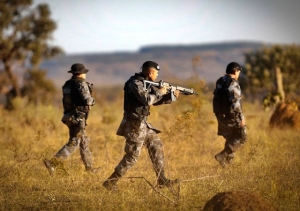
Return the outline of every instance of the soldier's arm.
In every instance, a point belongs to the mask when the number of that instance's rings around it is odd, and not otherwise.
[[[152,104],[155,106],[158,105],[167,104],[171,104],[172,102],[172,97],[171,92],[168,93],[162,96],[160,100],[159,99],[156,103]]]
[[[89,106],[93,106],[95,104],[95,100],[94,99],[91,95],[90,91],[89,90],[88,84],[86,82],[82,82],[82,84],[81,82],[78,88],[79,94],[84,103]]]
[[[130,90],[139,101],[143,104],[148,106],[156,104],[158,101],[162,100],[163,96],[163,95],[159,90],[153,91],[152,89],[147,91],[145,91],[143,86],[143,82],[138,80],[136,80],[128,86]]]
[[[231,103],[231,108],[234,112],[235,116],[235,119],[238,124],[238,125],[243,126],[244,123],[245,125],[245,118],[243,114],[241,100],[241,90],[239,84],[236,82],[232,82],[228,89],[229,91],[229,99]]]

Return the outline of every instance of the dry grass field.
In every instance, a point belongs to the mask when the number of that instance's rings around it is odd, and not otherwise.
[[[44,157],[50,158],[67,142],[68,136],[67,127],[61,123],[62,109],[60,102],[60,93],[56,94],[58,99],[51,105],[45,106],[28,104],[25,99],[17,99],[13,102],[16,108],[13,112],[0,108],[0,131],[1,135],[0,144],[0,210],[187,210],[202,210],[206,202],[219,192],[234,191],[242,191],[256,193],[279,210],[294,211],[299,210],[300,204],[300,131],[273,129],[269,128],[269,121],[272,111],[265,112],[259,103],[250,103],[244,100],[244,108],[248,129],[248,142],[238,150],[234,163],[230,166],[223,168],[215,161],[214,155],[223,149],[224,139],[216,135],[217,123],[212,110],[211,100],[212,96],[211,92],[203,93],[198,96],[180,96],[176,102],[158,107],[152,107],[149,122],[162,131],[160,136],[164,144],[167,175],[171,178],[178,178],[182,181],[173,188],[159,189],[155,187],[155,177],[147,151],[143,150],[138,162],[118,184],[120,190],[116,192],[109,192],[102,186],[102,182],[109,176],[123,155],[124,138],[114,135],[122,117],[123,95],[122,89],[103,89],[95,91],[96,103],[90,114],[86,131],[91,140],[91,148],[94,158],[95,166],[102,166],[102,171],[97,174],[90,174],[85,172],[78,151],[57,170],[54,176],[50,176],[42,161]]]

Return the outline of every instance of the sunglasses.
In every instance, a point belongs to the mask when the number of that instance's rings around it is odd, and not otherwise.
[[[241,71],[243,69],[240,67],[236,67],[237,70]]]

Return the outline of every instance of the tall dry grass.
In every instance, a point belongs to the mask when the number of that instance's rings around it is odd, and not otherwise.
[[[59,169],[53,177],[49,175],[41,160],[45,157],[50,158],[67,142],[68,134],[67,127],[60,122],[62,111],[61,106],[54,105],[42,106],[29,105],[24,99],[16,99],[14,103],[16,110],[12,112],[0,108],[0,132],[2,137],[0,147],[0,210],[201,210],[207,201],[218,192],[235,190],[254,191],[281,210],[298,210],[300,206],[300,161],[299,157],[300,147],[300,138],[299,131],[270,129],[268,124],[271,113],[264,112],[259,103],[252,104],[244,102],[244,110],[247,120],[249,138],[247,143],[237,151],[234,163],[224,170],[214,159],[214,155],[223,149],[224,139],[216,135],[217,122],[212,112],[210,91],[199,96],[181,96],[174,104],[152,107],[149,122],[163,131],[160,136],[164,144],[167,175],[171,178],[181,178],[181,183],[172,189],[155,189],[155,177],[147,152],[143,150],[138,162],[118,184],[120,191],[113,193],[108,192],[102,187],[102,183],[111,173],[123,155],[124,138],[114,135],[122,117],[122,88],[110,92],[108,89],[95,91],[97,96],[97,103],[93,108],[88,119],[87,133],[91,140],[91,148],[96,166],[102,166],[102,171],[98,174],[89,174],[85,172],[78,152],[65,162],[63,168]]]

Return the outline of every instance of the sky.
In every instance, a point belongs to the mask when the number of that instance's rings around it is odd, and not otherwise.
[[[145,46],[160,45],[186,45],[215,43],[227,41],[259,41],[267,43],[292,44],[300,44],[300,0],[295,0],[33,0],[34,4],[47,3],[52,13],[51,17],[57,24],[57,28],[53,34],[53,39],[50,43],[62,47],[67,54],[88,53],[134,52]]]

